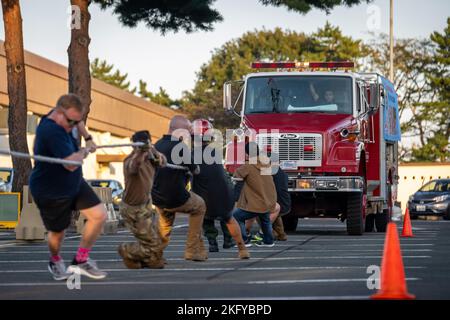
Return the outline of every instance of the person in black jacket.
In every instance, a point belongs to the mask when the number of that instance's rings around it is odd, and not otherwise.
[[[279,160],[278,154],[272,153],[270,148],[267,148],[267,154],[272,160],[272,169],[274,173],[273,178],[277,194],[277,202],[280,206],[280,210],[279,214],[276,218],[272,223],[273,233],[275,240],[282,241],[287,241],[287,236],[284,230],[284,226],[281,217],[287,214],[291,211],[291,197],[288,191],[288,177],[286,173],[279,167]]]
[[[206,206],[206,212],[203,227],[204,227],[205,235],[208,239],[210,246],[216,244],[217,233],[211,232],[212,227],[216,230],[214,224],[214,220],[220,220],[225,227],[224,234],[224,240],[228,235],[228,242],[234,239],[239,250],[239,258],[247,260],[250,256],[243,241],[239,225],[232,215],[234,205],[233,192],[227,180],[226,173],[221,162],[221,157],[217,158],[218,152],[222,152],[221,145],[216,149],[212,143],[212,125],[208,120],[202,119],[198,119],[193,122],[194,142],[194,151],[195,159],[201,160],[199,166],[201,172],[193,177],[193,191],[204,199]]]
[[[156,150],[163,154],[166,157],[169,164],[178,164],[186,167],[186,170],[175,169],[167,167],[158,168],[155,175],[154,183],[151,194],[153,202],[159,215],[159,224],[163,250],[168,245],[172,228],[175,218],[176,212],[189,214],[189,226],[184,257],[186,260],[203,261],[207,260],[207,253],[204,247],[201,231],[206,208],[204,200],[194,192],[186,189],[192,172],[196,174],[199,170],[197,165],[193,164],[191,152],[188,144],[184,143],[182,139],[189,139],[192,129],[190,121],[183,116],[177,115],[171,119],[168,134],[164,135],[155,145]]]

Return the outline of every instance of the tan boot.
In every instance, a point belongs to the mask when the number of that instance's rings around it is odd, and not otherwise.
[[[130,269],[140,269],[143,267],[140,261],[136,261],[128,258],[124,244],[121,244],[118,248],[118,252],[119,254],[122,258],[125,266]]]
[[[207,260],[208,256],[207,252],[204,246],[203,241],[200,234],[198,234],[196,242],[194,239],[193,242],[195,243],[187,243],[184,257],[186,260],[199,261],[203,261]],[[189,237],[188,240],[189,242]]]
[[[237,244],[238,248],[238,257],[241,259],[248,259],[250,258],[250,254],[245,246],[246,245],[242,242],[241,242]]]
[[[287,241],[287,235],[284,230],[284,226],[282,220],[280,216],[279,215],[275,221],[274,221],[272,226],[273,230],[273,235],[275,240],[280,241]]]
[[[143,266],[143,267],[153,269],[163,269],[164,267],[164,260],[152,260],[151,259],[144,261]]]

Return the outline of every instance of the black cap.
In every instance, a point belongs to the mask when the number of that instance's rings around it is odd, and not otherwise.
[[[135,132],[131,138],[132,141],[135,142],[146,142],[150,140],[151,140],[151,136],[148,130],[143,130]]]

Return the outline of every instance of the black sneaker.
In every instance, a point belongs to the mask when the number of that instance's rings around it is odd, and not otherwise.
[[[228,249],[234,247],[236,243],[234,243],[236,242],[232,239],[227,240],[229,239],[225,240],[224,239],[223,247],[224,249]]]
[[[209,252],[219,252],[219,249],[218,244],[216,239],[208,239],[209,247]]]
[[[265,243],[261,241],[262,242],[258,242],[254,243],[257,247],[274,247],[275,243],[273,242],[269,244]]]
[[[94,261],[90,259],[83,263],[78,263],[75,259],[71,262],[73,263],[68,267],[67,272],[72,273],[76,273],[87,276],[88,277],[94,279],[102,279],[106,277],[107,273],[99,269]]]

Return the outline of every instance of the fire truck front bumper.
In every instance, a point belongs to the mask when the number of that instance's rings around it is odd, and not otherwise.
[[[309,176],[305,177],[294,178],[290,177],[288,181],[289,192],[363,192],[364,181],[361,177],[337,176],[329,177]]]

